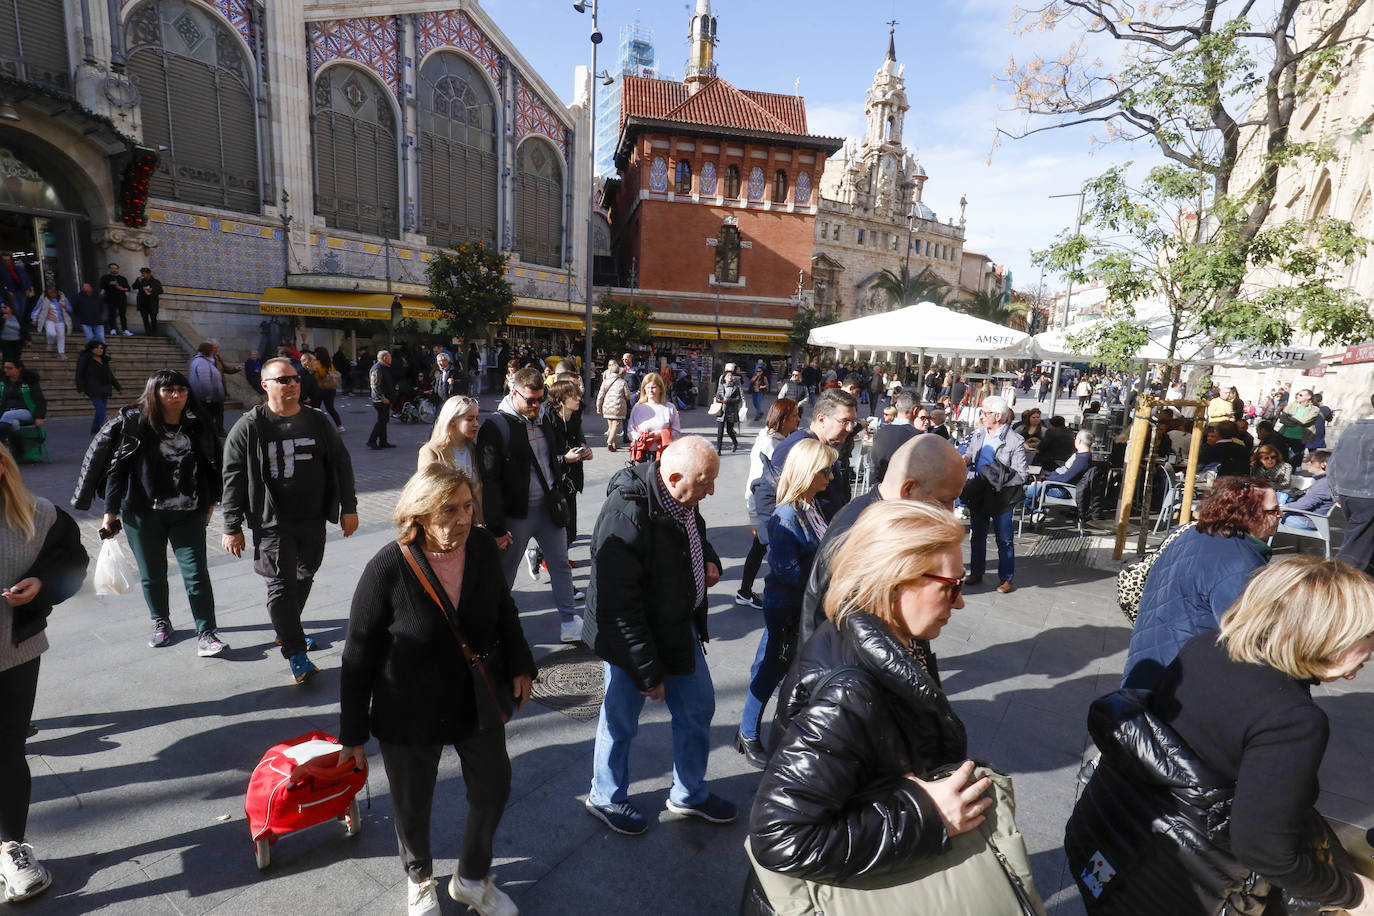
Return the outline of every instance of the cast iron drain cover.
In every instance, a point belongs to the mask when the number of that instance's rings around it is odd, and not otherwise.
[[[604,694],[603,662],[584,646],[574,645],[547,654],[536,662],[540,673],[533,686],[532,700],[580,721],[597,719]]]

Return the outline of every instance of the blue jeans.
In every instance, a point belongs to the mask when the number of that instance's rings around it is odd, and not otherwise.
[[[796,653],[787,651],[797,638],[795,621],[799,618],[794,615],[792,627],[766,626],[762,634],[750,674],[750,680],[739,728],[740,733],[750,740],[759,738],[762,717],[767,704],[787,672],[789,660]]]
[[[698,642],[695,648],[695,671],[686,675],[669,675],[664,678],[665,699],[671,718],[674,769],[670,800],[679,805],[698,805],[709,796],[705,776],[709,747],[709,730],[715,708],[714,689],[701,647]],[[592,787],[587,801],[595,807],[627,800],[629,782],[630,743],[637,733],[639,716],[646,700],[624,669],[605,663],[606,688],[595,737]]]
[[[92,397],[91,400],[94,410],[94,414],[90,431],[93,433],[97,432],[104,424],[106,419],[106,411],[107,399]]]
[[[756,418],[762,415],[763,396],[763,392],[752,392],[752,402],[754,414]]]
[[[986,538],[991,524],[997,546],[998,556],[998,576],[1000,581],[1010,581],[1014,575],[1014,505],[994,516],[973,512],[971,519],[970,574],[978,576],[984,575],[986,566]]]
[[[1047,485],[1051,487],[1051,491],[1049,495],[1059,498],[1064,498],[1068,496],[1068,491],[1061,487],[1055,487],[1052,483],[1048,483],[1044,481],[1034,481],[1026,486],[1025,504],[1027,509],[1033,508],[1036,501],[1038,500],[1040,492],[1045,489]]]
[[[94,339],[104,344],[105,340],[105,329],[103,325],[90,325],[82,324],[81,327],[86,339],[87,344]]]

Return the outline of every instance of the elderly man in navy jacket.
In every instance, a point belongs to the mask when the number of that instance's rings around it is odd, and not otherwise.
[[[1091,466],[1092,460],[1091,450],[1094,440],[1093,434],[1087,430],[1080,430],[1076,435],[1074,441],[1075,451],[1062,465],[1044,476],[1044,480],[1031,483],[1026,489],[1025,504],[1028,509],[1032,508],[1038,500],[1041,492],[1049,487],[1051,495],[1058,497],[1067,497],[1068,491],[1061,487],[1053,487],[1052,484],[1075,484]]]

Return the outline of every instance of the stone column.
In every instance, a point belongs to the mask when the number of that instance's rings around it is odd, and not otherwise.
[[[309,270],[313,263],[310,233],[314,210],[312,165],[310,151],[311,109],[312,90],[309,74],[308,22],[304,26],[305,0],[274,0],[265,5],[264,17],[268,82],[267,91],[271,106],[270,133],[271,159],[275,173],[272,183],[280,190],[269,215],[279,216],[283,204],[280,192],[284,191],[290,201],[284,205],[291,217],[288,272]]]

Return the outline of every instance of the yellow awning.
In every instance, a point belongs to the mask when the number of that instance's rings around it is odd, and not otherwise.
[[[786,342],[789,338],[789,334],[786,330],[756,329],[724,329],[722,333],[726,339],[737,340],[746,340],[770,342]]]
[[[385,294],[351,293],[322,290],[302,290],[282,288],[267,288],[259,302],[260,313],[309,317],[349,318],[372,319],[386,321],[390,319],[393,296]]]
[[[713,340],[717,338],[716,329],[712,326],[662,323],[655,322],[650,324],[650,332],[656,336],[671,338],[702,339]]]
[[[418,319],[440,320],[445,317],[442,312],[438,311],[430,300],[418,297],[402,296],[400,298],[404,317]]]
[[[582,330],[586,327],[584,320],[565,313],[557,314],[518,309],[512,312],[506,320],[506,324],[515,325],[571,330]]]

